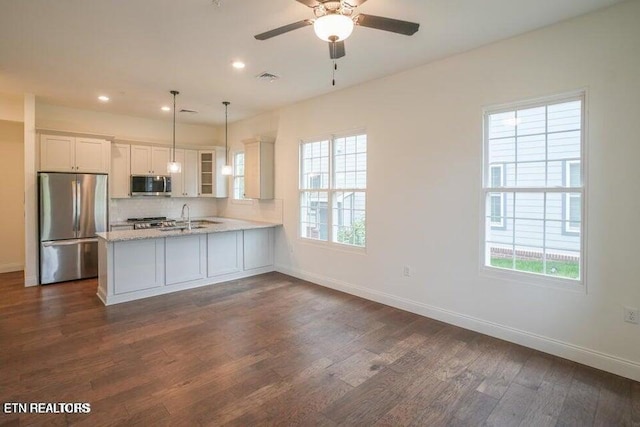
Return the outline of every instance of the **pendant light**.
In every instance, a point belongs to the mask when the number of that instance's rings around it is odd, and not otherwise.
[[[173,95],[173,142],[172,161],[168,162],[167,167],[167,172],[171,174],[176,173],[181,173],[181,163],[176,162],[175,158],[176,142],[175,132],[176,124],[176,96],[180,92],[173,90],[169,92]]]
[[[223,104],[225,107],[225,165],[222,167],[221,172],[222,175],[229,176],[233,174],[233,167],[229,164],[228,153],[228,107],[231,103],[227,101],[224,101]]]

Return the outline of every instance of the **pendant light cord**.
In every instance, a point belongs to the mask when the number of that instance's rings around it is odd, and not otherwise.
[[[225,164],[227,165],[229,164],[228,153],[228,107],[231,103],[227,101],[222,102],[225,106]]]
[[[175,136],[176,134],[176,95],[180,94],[179,93],[178,91],[173,90],[170,92],[173,96],[173,145],[172,162],[175,163],[176,138]]]

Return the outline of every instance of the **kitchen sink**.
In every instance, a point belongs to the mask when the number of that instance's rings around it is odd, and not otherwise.
[[[200,225],[221,224],[223,223],[219,221],[205,220],[194,220],[190,222],[193,224]]]
[[[183,231],[188,230],[188,226],[176,226],[174,227],[163,227],[158,229],[161,231],[176,231],[178,230]],[[206,228],[205,226],[199,225],[193,225],[192,223],[191,230]]]

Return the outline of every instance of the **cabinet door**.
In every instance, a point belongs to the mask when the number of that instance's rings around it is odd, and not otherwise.
[[[172,173],[171,176],[172,180],[171,185],[172,190],[171,197],[185,197],[184,187],[185,165],[185,154],[184,150],[180,149],[176,149],[175,154],[175,160],[181,164],[181,172],[177,173]]]
[[[152,162],[151,173],[158,175],[167,175],[167,166],[170,159],[170,149],[162,147],[152,147]]]
[[[146,175],[151,174],[151,147],[147,146],[131,145],[131,175]]]
[[[266,228],[262,229],[244,230],[243,246],[244,256],[244,270],[249,270],[269,266],[273,264],[273,240],[272,236],[273,230],[272,228]]]
[[[140,240],[117,242],[114,243],[114,290],[115,294],[119,294],[137,291],[159,287],[164,285],[164,239],[149,239],[147,240]]]
[[[184,150],[184,162],[182,167],[183,189],[185,197],[197,197],[198,193],[198,152],[194,150]]]
[[[215,185],[216,155],[215,151],[199,151],[199,187],[198,196],[203,197],[214,197]]]
[[[75,157],[76,169],[79,172],[94,173],[108,173],[109,171],[110,142],[105,140],[88,138],[76,138],[75,147]]]
[[[229,232],[211,233],[207,235],[207,250],[208,254],[207,277],[213,277],[242,271],[243,244],[242,231],[233,231]]]
[[[40,171],[55,171],[68,172],[75,171],[75,137],[64,136],[42,135],[40,143],[40,150],[41,160]]]
[[[166,238],[166,284],[169,285],[183,283],[206,278],[207,251],[205,234],[196,235],[190,235]]]
[[[245,143],[245,191],[244,198],[260,199],[260,142]]]
[[[114,144],[111,151],[112,155],[110,181],[109,186],[112,199],[113,198],[127,198],[130,196],[131,154],[131,146],[126,144]]]

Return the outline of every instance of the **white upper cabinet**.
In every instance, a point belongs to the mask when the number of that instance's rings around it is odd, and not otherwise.
[[[245,154],[245,198],[256,199],[274,199],[274,142],[257,139],[244,140]]]
[[[197,197],[198,193],[198,152],[194,150],[184,150],[184,161],[182,164],[182,169],[183,189],[185,197]]]
[[[170,160],[170,149],[163,147],[152,147],[151,164],[151,173],[158,175],[168,175],[167,167]]]
[[[181,164],[181,172],[177,173],[171,174],[172,180],[172,197],[198,197],[198,151],[190,150],[176,149],[175,154],[175,160]]]
[[[110,151],[111,145],[109,141],[101,139],[76,137],[63,135],[41,135],[40,142],[40,170],[45,171],[75,172],[98,173],[109,173],[110,165]]]
[[[169,148],[163,147],[157,147],[138,145],[131,145],[131,175],[167,175],[167,164],[170,158],[170,152]]]
[[[171,186],[172,190],[171,197],[184,197],[184,191],[183,178],[185,170],[184,159],[185,154],[185,150],[181,149],[175,149],[175,161],[181,164],[182,171],[178,173],[171,173]]]
[[[146,175],[151,174],[151,147],[149,146],[131,145],[131,175]]]
[[[198,152],[199,158],[199,187],[198,196],[203,197],[214,197],[221,198],[228,197],[228,177],[221,174],[221,170],[225,161],[224,150],[204,150]]]
[[[131,146],[127,144],[113,144],[111,153],[112,157],[111,162],[111,169],[109,186],[111,198],[126,198],[130,197],[131,153]]]

